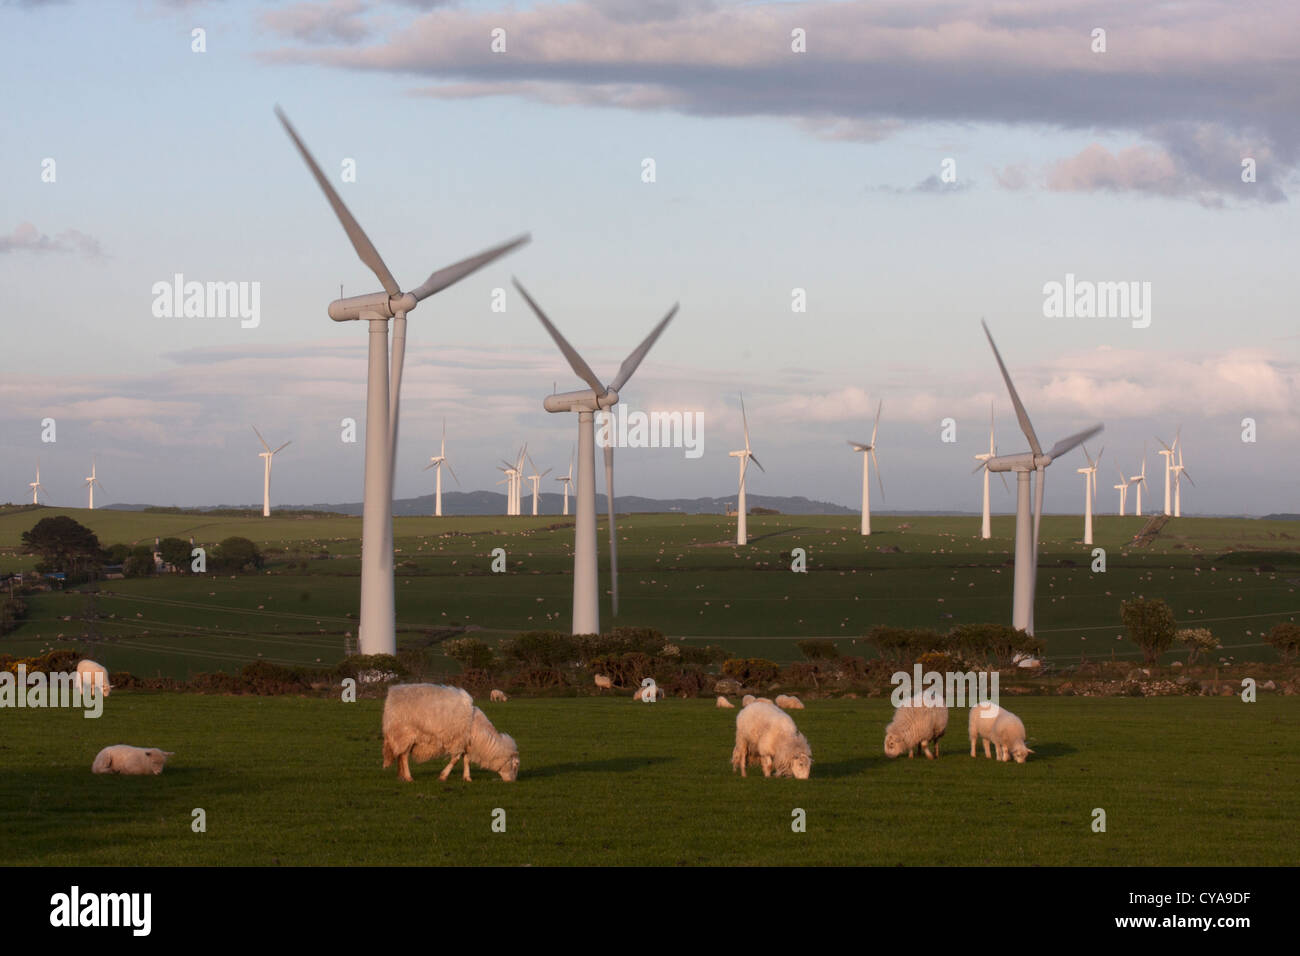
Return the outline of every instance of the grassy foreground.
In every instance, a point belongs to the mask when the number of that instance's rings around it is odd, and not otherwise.
[[[1024,718],[1035,755],[1023,766],[968,757],[965,710],[953,709],[940,761],[885,759],[881,743],[891,707],[886,699],[814,701],[794,717],[811,742],[815,761],[811,781],[734,777],[729,766],[735,714],[696,700],[644,705],[622,698],[479,702],[493,721],[519,741],[523,769],[514,785],[475,768],[473,783],[437,781],[440,762],[417,765],[413,785],[380,768],[380,702],[118,692],[97,721],[61,710],[0,710],[0,833],[8,865],[342,865],[346,864],[565,865],[827,865],[1295,865],[1294,824],[1300,809],[1300,698],[1264,696],[1252,705],[1235,698],[1018,698],[1007,703]],[[88,768],[100,747],[121,741],[176,751],[162,777],[94,776]],[[207,832],[191,832],[192,809],[206,810]],[[806,810],[806,833],[791,832],[793,809]],[[1091,831],[1094,807],[1106,811],[1106,833]],[[506,813],[506,833],[491,830],[494,808]]]

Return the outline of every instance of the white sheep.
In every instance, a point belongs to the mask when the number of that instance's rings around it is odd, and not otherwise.
[[[458,760],[464,758],[463,779],[470,781],[470,760],[484,768],[499,773],[504,782],[515,781],[519,767],[518,748],[512,736],[498,732],[464,689],[432,684],[392,685],[388,691],[382,718],[383,738],[383,766],[387,769],[396,759],[401,780],[412,782],[409,760],[412,755],[418,763],[436,756],[450,754],[451,759],[438,778],[445,781]]]
[[[971,708],[968,727],[971,745],[971,758],[976,757],[976,746],[978,738],[983,738],[986,759],[990,758],[990,740],[996,748],[997,759],[1003,763],[1012,758],[1018,763],[1024,763],[1028,754],[1033,753],[1025,744],[1025,728],[1020,718],[996,704],[985,702]]]
[[[725,696],[718,696],[716,702],[716,707],[722,709],[735,709],[735,705],[730,702]]]
[[[500,702],[508,702],[508,697],[504,692],[498,689],[493,689],[490,693],[490,701],[495,703]]]
[[[98,692],[97,685],[102,686],[102,692],[105,697],[109,695],[111,690],[108,671],[104,666],[92,660],[84,659],[77,664],[73,679],[75,689],[84,695]]]
[[[803,704],[796,695],[778,695],[775,699],[774,704],[784,710],[801,709],[805,709]]]
[[[923,699],[923,695],[918,693],[906,704],[896,708],[894,718],[885,730],[884,750],[888,757],[895,758],[906,752],[909,758],[914,757],[916,746],[920,744],[928,760],[939,756],[939,739],[945,734],[948,718],[948,709],[942,702],[927,704]],[[931,755],[929,745],[932,741],[936,747]]]
[[[758,762],[762,767],[765,776],[792,776],[798,779],[809,779],[812,761],[810,746],[804,735],[798,731],[792,718],[770,702],[757,700],[738,712],[736,723],[736,740],[731,762],[734,770],[739,769],[743,778],[747,776],[746,769],[749,763]]]
[[[609,676],[602,674],[596,674],[594,677],[594,683],[597,688],[605,690],[612,689],[612,681]]]
[[[756,701],[761,701],[769,703],[774,703],[771,699],[764,697],[756,697],[753,695],[745,695],[742,699],[742,708],[748,706]]]
[[[648,687],[639,687],[633,692],[632,699],[635,701],[644,701],[645,699],[643,692],[649,689]],[[654,688],[655,692],[654,701],[662,701],[665,697],[665,693],[662,687],[655,685]]]
[[[166,760],[175,753],[153,748],[143,748],[122,744],[104,747],[97,755],[92,765],[92,772],[96,774],[155,775],[161,774]]]

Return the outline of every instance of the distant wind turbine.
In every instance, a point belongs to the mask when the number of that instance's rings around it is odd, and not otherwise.
[[[424,470],[436,469],[435,478],[435,506],[434,517],[442,517],[441,469],[445,465],[459,487],[459,482],[446,457],[445,445],[446,431],[444,417],[442,429],[442,436],[439,455],[431,457],[430,463]]]
[[[1177,445],[1177,464],[1173,465],[1171,470],[1174,474],[1174,517],[1181,517],[1181,481],[1184,476],[1188,481],[1195,485],[1184,466],[1182,456],[1182,446]]]
[[[264,493],[263,516],[270,516],[269,492],[270,486],[273,456],[292,442],[287,441],[273,451],[258,430],[253,426],[254,431],[266,450],[258,455],[265,460],[264,479]]]
[[[983,470],[983,500],[981,537],[986,540],[991,538],[991,526],[989,484],[991,471],[984,467],[984,463],[996,457],[996,450],[994,438],[994,416],[993,403],[990,405],[990,421],[989,448],[988,452],[975,455],[974,459],[982,463],[976,467],[975,471]],[[1004,473],[998,472],[1004,488],[1009,491]]]
[[[39,460],[38,458],[36,469],[36,480],[28,485],[32,490],[33,497],[32,501],[33,505],[38,504],[38,494],[45,491],[40,481],[40,473]]]
[[[539,490],[539,481],[554,469],[549,468],[539,474],[535,471],[537,467],[529,455],[527,461],[532,465],[534,473],[526,477],[532,484],[532,515],[538,516]]]
[[[94,489],[97,484],[101,490],[105,490],[96,477],[96,461],[92,456],[92,474],[85,479],[89,494],[89,500],[88,509],[94,510]]]
[[[751,459],[758,468],[765,472],[764,468],[751,451],[747,423],[742,394],[740,398],[745,445],[744,449],[729,452],[729,456],[739,458],[739,476],[737,538],[737,545],[747,545],[747,539],[746,476],[748,463]]]
[[[1119,475],[1121,483],[1114,486],[1113,487],[1120,492],[1120,505],[1119,516],[1124,517],[1126,513],[1127,488],[1131,482],[1117,466],[1117,472]]]
[[[870,443],[847,442],[855,451],[863,454],[863,469],[861,535],[871,535],[870,524],[869,484],[870,463],[875,460],[877,480],[883,500],[883,484],[875,451],[877,434],[881,411],[883,407],[882,399],[878,404]]]
[[[1146,452],[1146,446],[1144,442],[1143,458],[1141,464],[1141,469],[1139,474],[1131,477],[1129,481],[1135,485],[1136,499],[1135,516],[1142,516],[1143,512],[1142,499],[1143,490],[1146,486],[1145,474]]]
[[[573,470],[573,453],[571,448],[571,455],[568,473],[555,479],[563,484],[563,515],[567,516],[569,513],[569,499],[570,487],[573,481],[572,468]]]
[[[1171,478],[1173,459],[1180,442],[1181,425],[1179,426],[1176,433],[1175,441],[1172,446],[1168,445],[1157,436],[1157,441],[1163,446],[1157,453],[1165,458],[1164,497],[1164,514],[1168,516],[1172,515],[1171,502]]]
[[[1083,541],[1085,545],[1093,545],[1093,536],[1092,505],[1096,492],[1096,476],[1099,463],[1104,452],[1104,446],[1099,452],[1096,460],[1091,459],[1084,444],[1083,451],[1089,465],[1075,470],[1085,476],[1085,525]]]

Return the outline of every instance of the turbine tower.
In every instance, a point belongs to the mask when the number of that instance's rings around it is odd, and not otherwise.
[[[286,442],[272,451],[255,426],[252,427],[266,450],[258,455],[265,460],[263,516],[270,516],[269,493],[273,456],[292,442]]]
[[[871,534],[870,525],[869,487],[870,461],[876,461],[876,471],[878,483],[883,500],[883,485],[875,452],[876,440],[880,415],[883,405],[883,401],[879,401],[870,443],[847,442],[855,451],[863,454],[863,473],[861,534],[866,536]]]
[[[1117,472],[1120,478],[1120,483],[1112,487],[1120,492],[1120,505],[1119,516],[1124,517],[1126,514],[1127,489],[1132,479],[1127,479],[1117,465]]]
[[[991,402],[990,411],[990,424],[989,451],[972,457],[982,464],[976,466],[976,471],[984,470],[983,481],[983,504],[981,538],[986,540],[991,538],[990,494],[989,496],[990,471],[982,465],[996,456],[996,449],[994,439],[994,426],[993,405]],[[1009,491],[1004,474],[998,473],[1005,489]]]
[[[1089,456],[1085,445],[1083,445],[1083,452],[1088,462],[1088,467],[1076,469],[1077,472],[1085,476],[1085,525],[1083,541],[1085,545],[1093,545],[1092,524],[1092,504],[1096,491],[1096,475],[1098,468],[1098,464],[1104,452],[1104,447],[1099,451],[1096,461]]]
[[[563,484],[563,516],[569,515],[569,497],[570,489],[573,479],[572,475],[573,463],[573,453],[571,448],[571,455],[568,473],[555,479]]]
[[[1001,456],[990,459],[982,466],[994,471],[1014,471],[1017,479],[1017,508],[1012,625],[1032,635],[1034,631],[1033,617],[1039,531],[1044,493],[1045,469],[1054,461],[1102,430],[1101,424],[1061,440],[1044,453],[1021,401],[986,324],[981,322],[1008,390],[1022,431],[1027,439],[1031,450],[1017,455]],[[1030,498],[1030,474],[1036,472],[1035,500],[1031,519]]]
[[[742,394],[740,398],[745,444],[744,449],[729,452],[729,456],[739,458],[739,483],[737,517],[737,545],[743,546],[747,544],[747,529],[746,486],[745,481],[748,463],[751,459],[760,470],[765,471],[750,449],[750,442]]]
[[[544,401],[544,408],[552,413],[573,412],[578,413],[578,463],[579,467],[574,548],[574,590],[572,634],[599,634],[599,605],[596,534],[594,413],[612,408],[619,400],[619,391],[627,382],[678,310],[676,303],[644,340],[622,363],[616,376],[608,386],[602,384],[590,367],[545,315],[518,281],[514,279],[514,284],[553,339],[575,373],[589,385],[588,389],[550,395]],[[611,571],[616,573],[616,554],[611,550]]]
[[[1140,473],[1130,478],[1130,482],[1135,485],[1136,499],[1135,516],[1142,516],[1143,511],[1142,506],[1142,494],[1146,485],[1145,476],[1145,466],[1146,446],[1144,442],[1144,450]]]
[[[1193,485],[1195,484],[1185,469],[1182,458],[1182,447],[1176,443],[1178,461],[1171,469],[1174,473],[1174,517],[1181,517],[1181,478],[1186,477]]]
[[[36,480],[28,485],[32,490],[33,497],[32,501],[33,505],[38,504],[38,494],[45,491],[40,481],[40,475],[39,460],[38,458],[36,469]]]
[[[441,469],[445,465],[459,487],[459,482],[447,459],[445,452],[445,417],[443,418],[442,435],[439,455],[430,458],[430,464],[424,470],[436,469],[435,476],[435,504],[434,517],[442,517],[442,502]]]
[[[537,467],[529,455],[527,460],[533,467],[534,473],[526,477],[532,484],[532,515],[536,517],[539,513],[538,507],[539,497],[539,481],[554,469],[549,468],[545,471],[538,474],[536,470]]]
[[[374,273],[385,291],[333,301],[328,311],[334,321],[366,320],[369,328],[361,582],[358,638],[360,654],[396,653],[392,532],[393,463],[396,447],[401,377],[404,361],[406,316],[424,299],[444,289],[528,241],[527,234],[432,273],[423,284],[404,294],[376,249],[342,201],[279,107],[275,111],[329,202],[361,261]],[[388,321],[394,320],[390,377]]]
[[[1171,477],[1173,458],[1178,447],[1180,438],[1181,426],[1178,426],[1175,441],[1172,446],[1168,445],[1157,436],[1157,441],[1163,446],[1157,453],[1165,458],[1164,495],[1164,513],[1167,517],[1172,514],[1171,505]]]
[[[89,500],[88,509],[94,510],[94,489],[97,484],[101,490],[105,490],[102,485],[98,480],[96,476],[96,461],[92,456],[92,474],[85,479],[89,494]]]

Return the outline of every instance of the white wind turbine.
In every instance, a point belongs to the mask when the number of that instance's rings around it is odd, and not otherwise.
[[[563,515],[567,516],[569,513],[569,499],[570,487],[573,481],[572,473],[573,465],[573,453],[571,449],[571,455],[568,473],[555,479],[563,484]]]
[[[1031,451],[1016,455],[1001,456],[990,459],[981,466],[997,472],[1014,471],[1017,479],[1017,509],[1012,626],[1033,635],[1033,618],[1039,533],[1044,493],[1045,470],[1052,462],[1102,430],[1101,424],[1061,440],[1044,453],[986,324],[981,322],[1010,395],[1020,426],[1030,445]],[[1037,476],[1034,505],[1031,519],[1030,498],[1030,474],[1035,472]]]
[[[1174,473],[1174,517],[1181,517],[1181,481],[1184,476],[1194,485],[1194,483],[1184,467],[1182,457],[1182,447],[1176,442],[1178,462],[1171,469]]]
[[[883,404],[881,399],[878,406],[870,442],[865,444],[851,441],[846,441],[854,450],[863,454],[863,473],[861,534],[865,536],[871,534],[870,523],[869,486],[870,462],[875,460],[878,485],[883,499],[883,486],[875,450],[879,419]],[[748,450],[748,438],[746,444]]]
[[[1144,442],[1144,450],[1140,473],[1130,478],[1130,482],[1135,485],[1136,499],[1135,516],[1142,516],[1143,512],[1142,503],[1142,497],[1143,491],[1146,486],[1145,473],[1145,466],[1146,446]]]
[[[97,484],[102,491],[105,490],[96,477],[96,461],[92,456],[92,474],[85,479],[89,494],[89,500],[88,509],[94,510],[94,489]]]
[[[436,469],[435,478],[435,504],[434,517],[442,517],[442,502],[441,471],[444,464],[459,487],[459,482],[447,459],[445,451],[445,418],[443,418],[442,436],[439,455],[430,458],[430,464],[424,470]]]
[[[521,448],[517,463],[513,465],[509,462],[503,459],[498,469],[505,474],[504,482],[497,482],[498,484],[505,483],[507,487],[507,516],[520,515],[520,495],[519,491],[522,477],[522,463],[526,450],[526,445]]]
[[[38,494],[45,491],[40,481],[40,475],[39,460],[38,458],[36,469],[36,480],[28,485],[32,490],[33,497],[32,501],[33,505],[38,504]]]
[[[739,483],[737,517],[737,545],[747,545],[747,539],[746,476],[748,463],[751,459],[765,473],[765,469],[750,450],[750,442],[742,394],[740,398],[745,444],[744,449],[729,452],[729,456],[739,458]]]
[[[1163,446],[1157,453],[1165,458],[1164,495],[1164,513],[1167,517],[1172,514],[1171,505],[1171,478],[1173,459],[1180,442],[1181,425],[1179,426],[1176,433],[1175,441],[1172,446],[1166,444],[1157,435],[1157,441]]]
[[[1131,482],[1117,466],[1117,471],[1121,482],[1112,487],[1120,492],[1120,505],[1119,516],[1125,516],[1126,512],[1127,488]]]
[[[619,391],[628,381],[679,308],[675,304],[644,340],[622,363],[617,374],[608,386],[602,384],[590,367],[545,315],[518,281],[514,279],[514,284],[553,339],[577,376],[590,385],[588,389],[549,395],[544,401],[544,408],[552,413],[577,412],[579,425],[578,448],[578,479],[574,549],[574,593],[572,634],[599,634],[599,605],[596,537],[595,474],[595,440],[594,413],[612,408],[619,400]],[[616,550],[610,548],[611,581],[616,583],[617,569]],[[612,448],[606,447],[607,475],[612,493]],[[612,513],[613,493],[608,496]]]
[[[270,516],[269,494],[273,456],[292,442],[288,441],[272,450],[255,426],[252,427],[264,447],[265,451],[257,455],[265,460],[263,516]]]
[[[533,466],[534,473],[526,477],[532,484],[532,512],[533,516],[538,516],[539,492],[539,481],[554,469],[550,468],[539,474],[535,471],[537,467],[529,455],[527,461]]]
[[[433,273],[419,286],[404,294],[381,257],[283,114],[277,107],[276,113],[324,193],[362,262],[374,273],[385,291],[331,302],[328,315],[336,321],[367,320],[369,332],[360,612],[358,633],[360,654],[396,653],[392,531],[393,464],[396,448],[401,378],[404,361],[406,316],[424,299],[444,289],[529,240],[527,234]],[[388,343],[388,319],[394,319],[391,370]]]
[[[1092,505],[1096,492],[1096,476],[1099,463],[1104,452],[1104,446],[1099,452],[1096,460],[1091,459],[1084,444],[1083,451],[1089,466],[1076,469],[1077,473],[1085,475],[1085,525],[1083,543],[1087,545],[1093,544],[1092,525]]]
[[[982,464],[976,466],[976,471],[983,470],[983,500],[981,537],[986,540],[991,538],[990,496],[989,492],[990,470],[984,467],[984,463],[996,457],[996,450],[994,438],[994,418],[993,405],[991,402],[990,413],[989,449],[987,453],[976,454],[973,458]],[[1004,474],[998,473],[1005,490],[1009,490]]]

